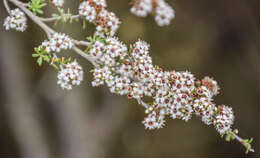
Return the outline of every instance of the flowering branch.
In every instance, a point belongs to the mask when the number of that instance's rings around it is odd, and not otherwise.
[[[159,67],[153,65],[152,59],[149,55],[149,46],[146,42],[139,40],[129,47],[118,40],[114,35],[119,26],[120,22],[114,13],[106,10],[106,0],[87,0],[80,3],[77,16],[69,13],[64,13],[64,9],[58,9],[61,15],[50,18],[43,18],[36,15],[40,8],[45,6],[42,0],[32,1],[35,5],[25,5],[18,0],[8,0],[19,8],[10,11],[6,0],[3,1],[10,15],[6,19],[4,23],[6,30],[13,29],[20,31],[24,31],[27,26],[27,20],[25,14],[35,23],[44,30],[48,37],[40,46],[35,48],[35,53],[33,57],[37,58],[37,62],[40,66],[45,61],[58,70],[58,84],[64,89],[70,90],[75,86],[79,85],[83,79],[83,70],[76,60],[68,59],[56,56],[61,50],[71,49],[94,65],[93,73],[94,79],[91,86],[107,85],[112,93],[121,95],[125,95],[129,98],[136,99],[139,104],[145,108],[145,112],[147,116],[142,122],[147,130],[164,128],[166,116],[176,119],[180,119],[186,121],[190,120],[193,115],[201,117],[202,122],[208,125],[213,125],[220,134],[225,137],[226,141],[236,140],[242,144],[246,149],[246,151],[254,152],[251,145],[252,140],[239,138],[237,130],[232,130],[232,126],[234,121],[234,115],[231,107],[224,105],[215,105],[212,98],[219,93],[219,88],[217,82],[209,77],[205,77],[201,80],[197,79],[189,72],[165,71]],[[78,41],[62,33],[58,33],[45,23],[53,21],[61,20],[65,23],[67,18],[76,19],[81,18],[96,25],[96,31],[94,37],[88,37],[86,41]],[[174,11],[162,0],[137,0],[131,11],[139,15],[145,15],[150,12],[149,8],[139,7],[149,2],[154,7],[157,14],[155,19],[160,26],[168,25],[174,16]],[[65,1],[61,0],[53,0],[52,3],[57,7],[61,7]],[[143,98],[149,98],[152,102],[146,103]],[[78,48],[79,45],[87,48],[84,51]]]

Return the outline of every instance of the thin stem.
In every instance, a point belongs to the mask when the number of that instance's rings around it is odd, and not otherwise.
[[[95,63],[95,59],[89,55],[87,54],[83,51],[77,47],[75,46],[74,45],[72,49],[78,54],[82,56],[82,57],[86,59],[96,67],[97,67],[99,66]]]
[[[57,17],[45,18],[39,17],[40,20],[44,22],[52,22],[60,19]],[[68,18],[72,19],[76,19],[80,17],[80,15],[72,15]]]
[[[140,98],[141,99],[137,99],[138,103],[143,106],[143,107],[147,109],[148,107],[148,105]]]
[[[89,47],[91,43],[86,41],[79,41],[75,40],[74,42],[76,45],[80,45],[84,46]]]
[[[251,145],[250,143],[244,141],[244,139],[243,139],[236,134],[232,131],[230,131],[230,132],[238,142],[240,142],[248,151],[253,152],[254,152],[254,150]]]
[[[7,0],[3,0],[4,5],[8,13],[10,14],[10,8],[8,4]]]

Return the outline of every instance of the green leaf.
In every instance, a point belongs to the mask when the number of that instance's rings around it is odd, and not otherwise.
[[[34,57],[39,57],[41,55],[37,54],[32,54],[32,57],[36,58]]]
[[[35,14],[37,15],[37,13],[42,14],[43,14],[42,8],[46,6],[47,4],[43,1],[45,0],[31,0],[31,3],[30,1],[28,6],[31,11]]]
[[[38,65],[41,66],[42,64],[42,57],[39,57],[37,60]]]
[[[231,138],[230,134],[227,134],[226,137],[226,141],[228,141],[228,143],[231,139]]]
[[[50,62],[50,58],[47,56],[43,56],[44,61],[49,62]]]
[[[253,142],[253,138],[250,138],[249,143],[252,143]]]
[[[37,13],[42,14],[43,14],[43,11],[41,10],[37,10]]]

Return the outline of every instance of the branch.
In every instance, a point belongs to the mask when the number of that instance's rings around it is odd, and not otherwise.
[[[40,20],[44,22],[52,22],[58,20],[60,20],[56,17],[47,18],[39,17]],[[76,19],[80,17],[80,15],[72,15],[68,17],[71,19]]]
[[[74,47],[72,48],[75,52],[81,56],[86,59],[96,67],[99,66],[95,63],[95,59],[89,55],[87,54],[83,51],[77,47],[76,46],[72,46]]]
[[[8,4],[7,0],[3,0],[4,5],[8,13],[10,14],[10,8]]]
[[[247,141],[243,139],[236,134],[232,131],[230,131],[230,134],[232,134],[234,138],[244,146],[248,151],[253,152],[254,152],[254,150],[251,145],[250,142]]]

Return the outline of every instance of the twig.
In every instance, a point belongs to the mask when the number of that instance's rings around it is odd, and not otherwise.
[[[82,51],[82,50],[75,46],[74,45],[72,49],[78,54],[82,56],[82,57],[86,59],[92,64],[96,67],[98,67],[97,63],[95,63],[95,59],[89,55]]]
[[[254,152],[254,149],[252,147],[250,143],[244,141],[244,139],[243,139],[236,134],[232,131],[230,131],[230,134],[232,134],[236,140],[240,142],[248,151],[253,152]]]
[[[74,40],[74,42],[76,45],[80,45],[84,46],[89,47],[91,43],[86,41],[80,41]]]
[[[148,107],[148,105],[141,99],[137,99],[138,103],[143,106],[143,107],[147,109]]]
[[[56,17],[47,18],[39,17],[40,20],[44,22],[52,22],[58,20],[60,20]],[[69,19],[76,19],[80,17],[80,15],[73,15],[69,16]]]
[[[8,4],[7,0],[3,0],[4,5],[8,13],[10,14],[10,8]]]

